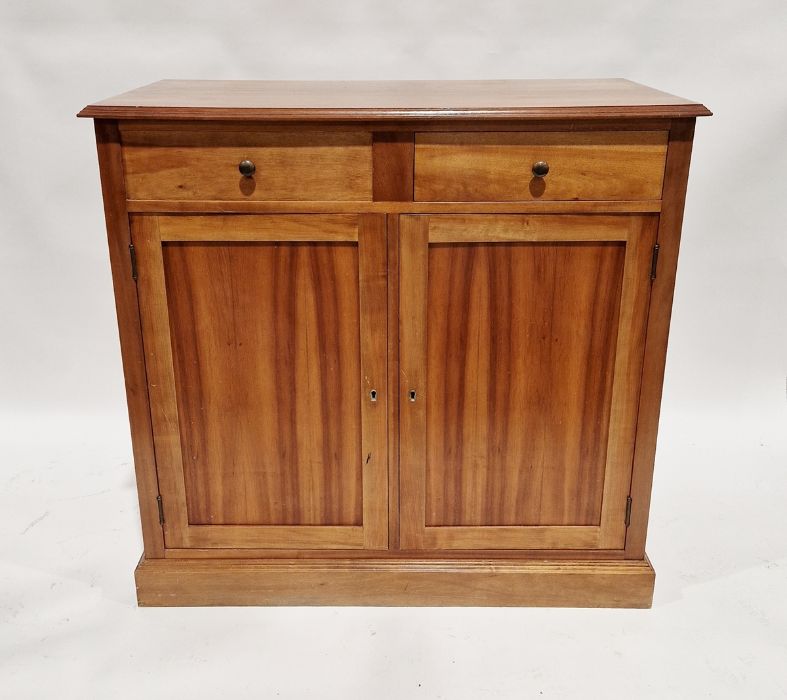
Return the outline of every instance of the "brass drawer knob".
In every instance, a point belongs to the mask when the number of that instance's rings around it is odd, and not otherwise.
[[[250,160],[244,160],[239,163],[238,169],[240,173],[245,177],[252,177],[256,171],[256,167],[254,163]]]
[[[549,171],[549,164],[545,161],[537,161],[532,166],[532,172],[533,176],[541,178],[546,176]]]

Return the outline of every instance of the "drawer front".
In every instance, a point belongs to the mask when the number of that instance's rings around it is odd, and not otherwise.
[[[134,200],[322,200],[363,201],[372,199],[372,161],[371,134],[367,132],[282,132],[260,131],[182,131],[126,129],[122,135],[127,197]],[[246,177],[239,172],[239,164],[247,159],[255,165],[254,176]]]
[[[418,133],[415,142],[415,201],[508,201],[531,200],[627,200],[660,199],[662,189],[668,132],[664,131],[571,132],[538,132]],[[539,162],[547,162],[549,170],[544,177],[533,176],[533,165]]]

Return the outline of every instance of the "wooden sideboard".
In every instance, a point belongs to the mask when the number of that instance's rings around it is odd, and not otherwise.
[[[704,106],[626,80],[609,80],[346,82],[162,81],[86,107],[79,116],[94,118],[127,392],[145,552],[135,570],[140,605],[260,604],[650,606],[655,574],[644,552],[667,339],[695,117],[711,114]]]

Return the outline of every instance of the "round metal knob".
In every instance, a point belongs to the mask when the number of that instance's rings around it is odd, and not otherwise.
[[[245,177],[252,177],[256,171],[256,167],[254,163],[250,160],[244,160],[240,162],[238,168],[240,173]]]
[[[544,177],[548,174],[549,170],[549,164],[545,161],[537,161],[532,166],[532,172],[533,176],[538,177]]]

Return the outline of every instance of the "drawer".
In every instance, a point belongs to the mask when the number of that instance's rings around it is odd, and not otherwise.
[[[415,140],[415,175],[414,196],[416,201],[496,201],[541,200],[635,200],[660,198],[665,165],[668,131],[617,131],[613,132],[491,132],[417,133]],[[542,161],[548,164],[548,173],[542,177],[533,176],[533,165]]]
[[[237,131],[216,129],[190,130],[147,129],[129,127],[121,130],[127,197],[133,200],[324,200],[363,201],[372,199],[372,153],[370,133],[359,131]],[[255,165],[253,177],[244,177],[239,171],[239,164],[247,159]]]

